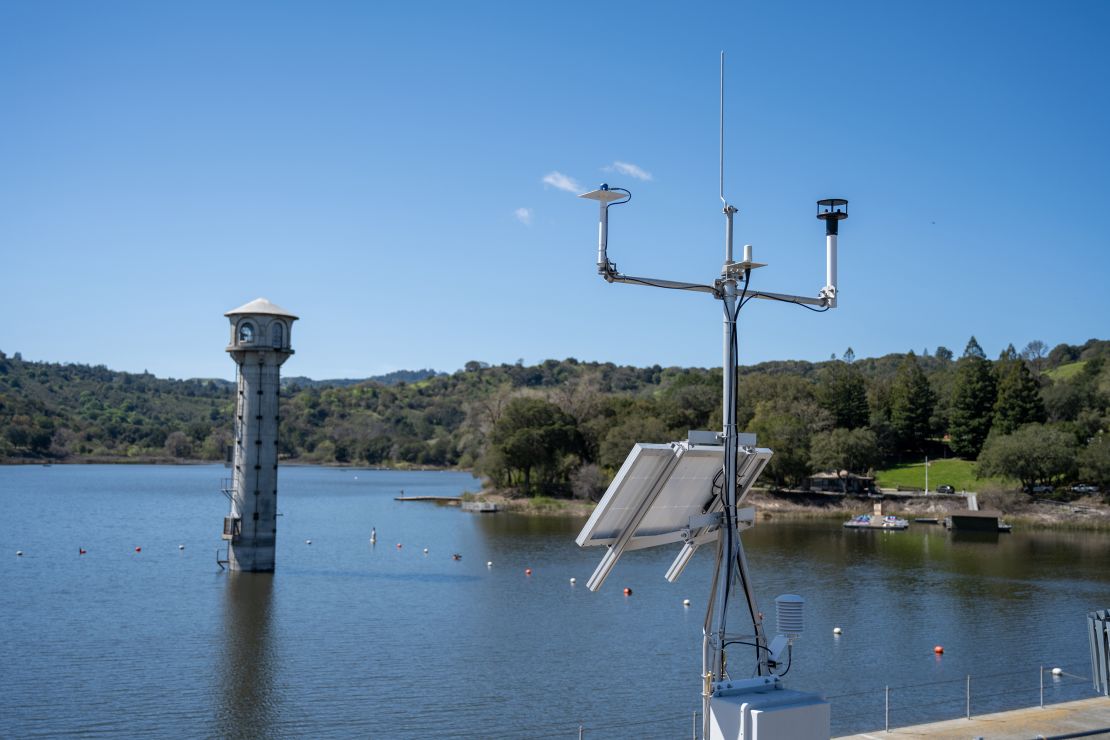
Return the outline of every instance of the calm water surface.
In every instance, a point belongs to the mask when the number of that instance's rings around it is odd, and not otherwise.
[[[0,736],[500,738],[576,737],[581,722],[588,737],[686,738],[699,703],[701,625],[711,566],[708,552],[699,553],[677,585],[661,577],[675,554],[668,548],[627,554],[599,594],[583,587],[602,551],[577,549],[573,541],[582,521],[464,513],[452,507],[392,500],[402,488],[407,495],[456,495],[479,484],[467,473],[282,468],[276,574],[226,574],[214,562],[227,501],[216,490],[225,470],[220,467],[0,466]],[[891,685],[891,725],[963,715],[967,674],[972,674],[974,712],[1035,704],[1039,699],[1039,666],[1062,666],[1066,675],[1046,678],[1046,701],[1090,696],[1086,611],[1110,606],[1110,536],[1021,531],[991,540],[955,540],[940,528],[918,525],[903,533],[846,532],[836,523],[769,522],[745,533],[745,545],[763,609],[770,615],[779,592],[805,595],[807,629],[796,645],[787,685],[831,697],[834,734],[883,727],[883,686]],[[747,655],[731,655],[734,677],[747,675]]]

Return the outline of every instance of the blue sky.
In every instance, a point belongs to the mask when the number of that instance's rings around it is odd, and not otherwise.
[[[945,345],[959,353],[972,333],[990,355],[1037,338],[1052,344],[1110,337],[1104,302],[1110,270],[1109,2],[443,3],[13,3],[0,3],[0,349],[38,360],[81,362],[175,377],[233,377],[223,312],[261,295],[300,315],[286,374],[357,378],[401,368],[457,369],[470,359],[496,363],[570,357],[639,365],[719,365],[720,306],[709,297],[604,283],[595,273],[596,207],[558,186],[591,189],[604,180],[633,190],[633,202],[612,211],[610,257],[631,274],[709,282],[721,269],[724,221],[718,198],[718,52],[727,52],[726,194],[739,208],[735,239],[771,265],[755,273],[753,288],[812,295],[824,284],[823,231],[813,201],[833,195],[852,201],[840,238],[840,308],[820,315],[784,305],[753,301],[741,315],[741,361],[824,359],[851,346],[859,357]]]

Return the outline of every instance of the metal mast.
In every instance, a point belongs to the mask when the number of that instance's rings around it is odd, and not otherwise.
[[[756,298],[796,304],[823,310],[836,307],[836,243],[838,221],[847,218],[847,199],[827,199],[818,201],[818,218],[826,222],[826,282],[815,297],[750,290],[751,271],[765,265],[753,262],[751,245],[745,245],[741,262],[733,259],[733,221],[737,210],[724,196],[724,55],[722,51],[720,77],[720,196],[726,221],[724,262],[719,276],[711,285],[625,275],[607,258],[608,207],[626,203],[632,198],[629,191],[603,184],[599,189],[579,196],[599,201],[599,221],[597,267],[599,273],[606,281],[706,293],[721,301],[723,312],[723,368],[722,391],[723,428],[719,438],[724,447],[723,480],[721,490],[721,516],[717,541],[714,575],[703,627],[703,737],[709,738],[710,702],[715,684],[729,678],[725,649],[731,642],[755,646],[757,676],[769,676],[769,649],[741,541],[738,492],[738,459],[741,445],[755,445],[750,435],[741,435],[736,424],[738,351],[737,346],[737,322],[739,311],[747,301]],[[732,633],[727,630],[730,603],[737,587],[743,592],[751,628]]]

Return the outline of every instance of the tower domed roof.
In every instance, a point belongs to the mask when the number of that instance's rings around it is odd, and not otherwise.
[[[241,306],[225,313],[225,316],[231,317],[237,315],[251,314],[276,315],[296,320],[299,318],[289,312],[266,299],[260,297]]]

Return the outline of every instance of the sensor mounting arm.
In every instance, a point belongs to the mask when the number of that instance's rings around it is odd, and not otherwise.
[[[632,197],[628,190],[610,187],[604,183],[599,189],[582,194],[577,197],[599,201],[599,223],[597,265],[598,272],[607,282],[630,284],[707,293],[719,296],[719,289],[713,285],[625,275],[619,272],[615,264],[609,260],[607,255],[608,211],[609,206],[626,203]]]

